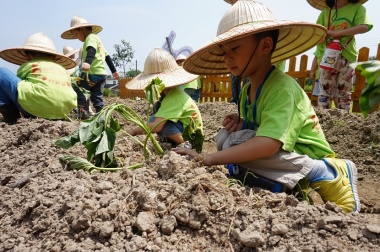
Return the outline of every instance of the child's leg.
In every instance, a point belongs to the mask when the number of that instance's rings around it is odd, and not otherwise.
[[[183,136],[182,138],[183,129],[183,125],[180,121],[176,122],[175,122],[168,120],[167,121],[162,123],[164,123],[164,125],[160,132],[157,132],[157,135],[161,137],[166,138],[177,144],[183,143],[184,141]],[[151,115],[149,119],[150,122],[154,121],[154,115]]]
[[[336,77],[337,73],[335,71],[331,71],[321,68],[320,69],[320,74],[319,78],[320,92],[318,96],[318,107],[324,109],[330,109],[331,103],[331,98],[333,94],[334,86],[336,81]]]
[[[90,92],[91,90],[91,94],[90,99],[97,112],[99,112],[104,106],[103,95],[103,91],[105,84],[106,76],[99,76],[103,78],[101,79],[99,79],[95,85],[91,87]]]
[[[351,93],[353,85],[353,79],[354,69],[349,66],[350,63],[345,59],[343,58],[341,61],[339,73],[337,80],[337,89],[338,107],[339,109],[343,109],[347,111],[348,112],[350,112],[351,100]]]

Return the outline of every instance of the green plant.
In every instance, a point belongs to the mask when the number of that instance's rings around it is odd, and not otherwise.
[[[309,205],[313,203],[311,201],[310,198],[310,193],[316,190],[317,189],[312,189],[310,186],[310,181],[304,180],[305,179],[301,180],[297,183],[297,187],[295,191],[295,196],[300,199],[307,202]],[[300,197],[297,196],[301,195],[300,196]]]
[[[147,121],[144,121],[133,109],[126,105],[122,104],[113,104],[106,106],[98,113],[86,120],[81,122],[79,128],[69,135],[54,141],[55,144],[63,148],[67,149],[73,146],[78,142],[85,146],[87,150],[87,160],[96,167],[105,168],[116,168],[118,165],[114,153],[114,149],[118,132],[124,133],[130,137],[143,148],[145,158],[149,157],[151,153],[147,147],[148,140],[150,140],[154,148],[159,155],[163,155],[164,152],[159,144],[153,135],[154,128],[149,127],[149,116],[150,105],[158,100],[162,91],[165,87],[161,80],[157,78],[150,83],[145,90],[148,102],[147,115]],[[118,120],[112,115],[115,111],[125,120],[141,128],[146,136],[144,142],[139,141],[136,137],[132,136],[126,131],[121,128]],[[185,127],[185,134],[193,146],[201,150],[203,142],[203,134],[199,140],[199,131],[193,129],[194,123],[192,120],[188,127]],[[71,161],[77,164],[78,167],[82,167],[86,170],[96,169],[85,164],[79,159],[63,157],[61,161]],[[158,123],[164,122],[164,120]]]
[[[359,62],[351,64],[351,67],[355,68],[367,79],[368,83],[363,90],[359,99],[359,103],[362,114],[366,117],[370,111],[376,107],[380,102],[380,61],[376,60],[371,60],[373,61]]]

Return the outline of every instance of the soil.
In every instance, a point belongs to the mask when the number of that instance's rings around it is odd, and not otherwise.
[[[316,193],[312,195],[313,205],[292,195],[283,193],[275,194],[265,190],[228,183],[226,169],[222,166],[205,167],[188,158],[169,151],[162,157],[154,155],[145,162],[142,149],[125,135],[118,135],[115,154],[121,167],[143,162],[143,167],[135,170],[122,169],[122,171],[90,174],[82,170],[74,170],[59,162],[59,156],[70,154],[85,158],[87,153],[83,146],[77,145],[67,150],[54,146],[53,141],[74,131],[79,125],[79,121],[50,121],[42,119],[20,119],[16,125],[0,124],[0,251],[214,251],[380,251],[380,198],[379,194],[380,166],[380,111],[374,112],[364,119],[361,114],[349,114],[336,110],[317,111],[320,121],[330,144],[339,157],[350,159],[356,163],[359,173],[359,193],[362,205],[361,214],[344,214],[333,203],[319,201]],[[199,105],[205,124],[205,151],[214,151],[213,137],[221,125],[221,121],[227,113],[236,113],[236,105],[223,103],[203,103]],[[116,98],[106,98],[107,103],[117,102],[127,104],[143,115],[147,104],[143,101],[123,100]],[[124,122],[125,129],[131,126]]]

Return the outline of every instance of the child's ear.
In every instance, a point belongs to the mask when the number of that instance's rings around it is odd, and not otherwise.
[[[271,37],[269,36],[264,37],[261,41],[262,41],[262,47],[261,45],[262,51],[265,54],[269,53],[269,55],[272,51],[273,47],[273,41]]]

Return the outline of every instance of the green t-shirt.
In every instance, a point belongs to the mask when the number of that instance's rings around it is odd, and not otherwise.
[[[198,78],[190,82],[183,85],[182,86],[183,89],[189,88],[194,89],[199,89],[201,86],[201,81],[199,76]]]
[[[94,48],[95,48],[96,52],[95,56],[91,64],[89,73],[91,74],[98,75],[107,75],[107,74],[104,63],[105,62],[105,58],[108,54],[103,45],[99,37],[95,34],[91,33],[86,38],[83,45],[82,62],[84,62],[87,56],[87,52],[86,48],[90,46]]]
[[[70,77],[62,66],[47,58],[37,58],[25,63],[21,65],[17,72],[17,76],[22,80],[18,84],[18,101],[22,108],[30,114],[39,117],[47,119],[62,119],[76,107],[77,103],[77,96],[71,85]]]
[[[265,82],[263,86],[259,97],[257,101],[257,107],[255,120],[253,120],[253,107],[254,103],[249,104],[247,94],[250,83],[247,83],[242,89],[240,107],[242,112],[242,116],[248,124],[247,128],[251,128],[252,122],[255,121],[256,136],[263,136],[278,140],[283,143],[282,148],[283,150],[300,154],[305,154],[314,159],[320,159],[328,155],[334,154],[326,140],[320,124],[316,114],[307,95],[295,80],[278,69],[274,69]]]
[[[337,10],[334,8],[331,9],[330,22],[330,30],[341,30],[351,28],[358,25],[368,25],[368,32],[374,27],[369,21],[366,14],[366,10],[363,5],[358,3],[354,4],[351,3]],[[342,52],[342,54],[350,63],[355,62],[358,54],[356,47],[356,42],[354,37],[350,40],[351,36],[345,36],[340,38],[341,45],[346,47]],[[317,20],[317,24],[319,24],[327,28],[328,28],[328,23],[330,8],[325,8],[320,14]],[[324,52],[326,47],[325,43],[317,45],[317,50],[315,54],[318,58],[322,58]],[[347,44],[348,41],[350,42]]]
[[[155,117],[159,117],[170,120],[176,123],[178,120],[183,123],[184,127],[190,124],[190,118],[194,118],[196,129],[201,129],[203,133],[203,124],[201,115],[199,110],[194,100],[189,97],[180,87],[175,87],[170,90],[162,101],[159,109],[155,115]],[[172,119],[180,117],[184,117],[180,119]]]

